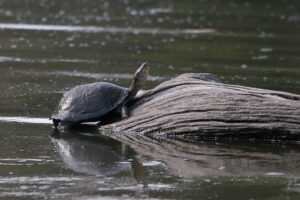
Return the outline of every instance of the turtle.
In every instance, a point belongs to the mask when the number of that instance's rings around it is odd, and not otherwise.
[[[50,118],[53,122],[56,130],[58,126],[58,124],[70,127],[85,122],[99,122],[108,120],[104,118],[109,118],[111,113],[117,114],[119,116],[123,119],[125,119],[129,117],[127,106],[128,102],[133,99],[137,93],[144,85],[147,79],[149,68],[149,64],[145,61],[137,70],[134,75],[132,82],[129,88],[120,87],[111,83],[103,82],[98,82],[89,84],[85,84],[77,86],[70,90],[64,93],[56,108],[54,112]]]

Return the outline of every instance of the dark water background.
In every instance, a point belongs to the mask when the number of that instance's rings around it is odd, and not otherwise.
[[[204,141],[191,143],[176,141],[119,140],[95,135],[97,131],[83,130],[56,135],[48,119],[63,92],[79,84],[101,81],[107,81],[126,87],[130,84],[132,75],[138,66],[146,60],[151,64],[150,75],[146,88],[151,88],[163,81],[183,73],[194,72],[207,72],[216,74],[224,83],[236,84],[278,90],[300,94],[300,2],[296,0],[202,0],[195,1],[169,0],[162,1],[146,0],[98,0],[0,0],[0,199],[200,199],[300,199],[300,147],[296,145],[237,142]]]

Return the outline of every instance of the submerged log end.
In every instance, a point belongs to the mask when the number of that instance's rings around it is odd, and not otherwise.
[[[137,97],[129,107],[130,114],[129,118],[100,128],[100,130],[110,130],[123,134],[140,134],[155,137],[189,138],[194,139],[201,137],[236,137],[298,140],[300,135],[300,96],[295,94],[227,84],[222,84],[220,80],[213,74],[198,74],[191,73],[184,74],[165,82]]]

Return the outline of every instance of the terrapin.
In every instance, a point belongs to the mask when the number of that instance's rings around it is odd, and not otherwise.
[[[85,122],[101,121],[105,119],[109,114],[117,112],[117,113],[121,114],[122,119],[128,118],[128,111],[126,105],[137,93],[144,85],[146,81],[149,69],[147,61],[140,66],[134,74],[132,82],[129,88],[124,88],[110,83],[102,82],[96,82],[96,83],[80,85],[64,93],[64,94],[52,116],[50,118],[53,122],[56,129],[59,124],[64,125],[71,126]]]

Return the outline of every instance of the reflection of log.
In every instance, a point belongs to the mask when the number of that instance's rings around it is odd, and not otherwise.
[[[198,136],[220,136],[256,138],[299,139],[300,133],[300,95],[282,92],[226,84],[222,84],[217,77],[211,74],[185,74],[165,82],[152,89],[147,91],[138,98],[129,108],[131,116],[127,119],[102,127],[102,131],[108,128],[117,132],[128,133],[140,133],[153,136],[184,137],[194,138]]]
[[[134,150],[138,156],[139,163],[143,163],[146,160],[154,160],[164,163],[164,167],[172,174],[186,178],[192,178],[204,176],[255,176],[274,175],[295,178],[300,177],[300,172],[299,168],[300,162],[300,153],[297,146],[289,145],[275,145],[277,144],[260,145],[253,143],[221,142],[207,141],[199,143],[186,142],[177,140],[152,139],[145,137],[137,137],[134,135],[127,135],[111,134],[107,133],[108,136],[120,141]]]

